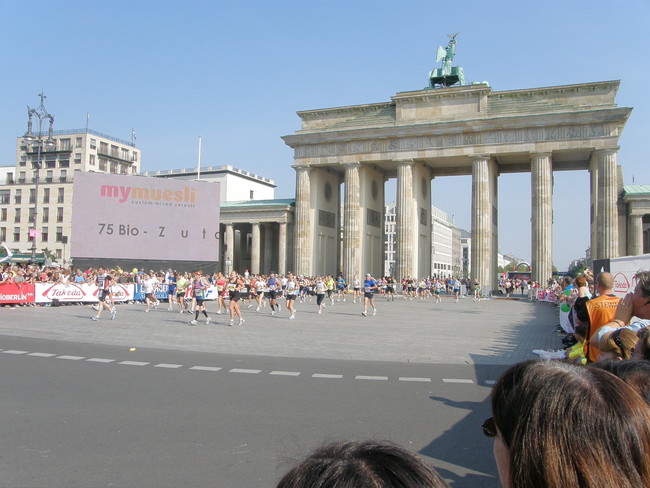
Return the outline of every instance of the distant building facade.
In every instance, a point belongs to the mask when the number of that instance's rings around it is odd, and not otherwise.
[[[220,184],[220,240],[221,244],[220,257],[221,269],[227,273],[234,270],[242,273],[246,270],[253,274],[268,274],[272,271],[283,274],[291,270],[293,238],[293,223],[295,204],[294,199],[274,199],[275,187],[273,180],[227,165],[196,168],[190,168],[143,172],[144,176],[179,179],[202,180]]]
[[[463,271],[463,247],[461,241],[462,230],[457,228],[446,212],[431,206],[431,225],[430,229],[431,235],[431,275],[442,278],[446,278],[458,276],[464,276]],[[387,204],[385,209],[384,274],[394,276],[396,257],[396,202]]]

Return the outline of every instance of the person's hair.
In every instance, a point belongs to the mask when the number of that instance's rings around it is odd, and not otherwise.
[[[643,296],[646,297],[650,296],[650,271],[638,271],[635,277],[640,285],[640,288]]]
[[[590,323],[590,319],[588,311],[587,305],[586,305],[590,298],[586,297],[580,297],[575,300],[573,307],[576,314],[576,317],[582,325],[583,324],[587,325]]]
[[[650,409],[634,390],[617,377],[603,370],[557,361],[529,361],[512,366],[499,378],[492,392],[492,410],[498,432],[510,453],[510,488],[588,488],[603,487],[632,488],[650,485]]]
[[[601,352],[609,352],[613,353],[618,357],[622,359],[630,359],[631,355],[631,349],[635,347],[638,339],[636,332],[625,328],[620,328],[604,335],[600,341],[599,348]]]
[[[573,284],[574,281],[573,277],[567,275],[567,276],[564,277],[564,283],[568,286],[572,284]]]
[[[643,360],[630,360],[626,361],[612,360],[607,360],[589,364],[589,366],[599,368],[609,372],[620,378],[626,383],[639,393],[646,403],[650,406],[650,362]]]
[[[607,272],[600,272],[596,277],[596,282],[595,284],[604,289],[608,290],[613,288],[614,284],[614,277],[611,273]]]
[[[588,327],[585,325],[580,324],[575,326],[574,331],[574,335],[579,335],[583,338],[587,338],[588,331]]]
[[[640,353],[644,360],[650,360],[650,328],[643,328],[637,331],[637,337],[640,341],[641,349]]]
[[[587,286],[587,282],[586,278],[582,275],[579,275],[579,276],[575,278],[575,284],[579,287],[583,287]]]
[[[370,440],[361,442],[347,441],[334,442],[318,448],[289,471],[279,482],[276,488],[443,488],[447,486],[435,469],[418,456],[395,444],[385,441]]]

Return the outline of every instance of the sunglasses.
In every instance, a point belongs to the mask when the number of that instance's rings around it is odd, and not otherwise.
[[[493,417],[491,417],[484,421],[484,422],[481,426],[482,429],[485,436],[491,438],[496,437],[497,433],[496,425]]]

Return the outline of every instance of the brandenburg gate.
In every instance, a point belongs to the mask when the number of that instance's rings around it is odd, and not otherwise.
[[[591,252],[594,259],[615,257],[626,252],[618,237],[618,207],[619,180],[617,164],[618,140],[632,108],[617,107],[615,98],[620,81],[603,82],[497,92],[485,83],[434,88],[398,93],[387,102],[298,112],[302,128],[282,139],[293,149],[296,186],[294,272],[306,275],[332,273],[340,269],[348,281],[369,272],[378,277],[383,271],[384,188],[386,180],[397,177],[397,258],[395,278],[429,276],[431,272],[431,180],[451,175],[472,175],[471,278],[479,280],[484,290],[496,288],[498,217],[498,176],[504,173],[529,172],[531,177],[532,278],[544,284],[552,275],[553,171],[585,170],[590,172],[591,226]]]

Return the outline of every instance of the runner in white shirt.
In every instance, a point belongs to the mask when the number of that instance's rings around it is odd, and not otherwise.
[[[286,294],[286,304],[287,308],[290,313],[289,319],[291,320],[295,319],[295,312],[294,305],[297,295],[298,291],[298,287],[293,274],[289,272],[286,283],[284,286]]]

